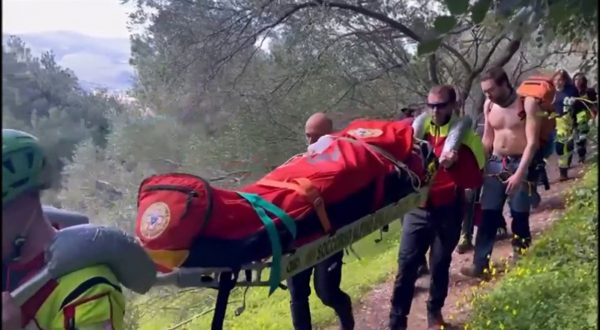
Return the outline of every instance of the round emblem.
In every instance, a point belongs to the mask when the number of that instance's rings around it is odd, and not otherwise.
[[[144,238],[149,239],[153,239],[157,237],[162,234],[169,224],[170,218],[170,210],[167,204],[163,202],[155,202],[148,207],[142,215],[140,232]]]
[[[357,128],[349,131],[348,132],[349,135],[360,138],[369,138],[381,136],[383,134],[383,130],[377,129]]]

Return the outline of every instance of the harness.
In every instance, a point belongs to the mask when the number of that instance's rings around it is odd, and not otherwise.
[[[508,162],[514,158],[514,160],[518,160],[518,158],[511,156],[499,156],[493,155],[490,157],[490,161],[496,159],[501,161],[502,166],[502,170],[498,173],[491,174],[489,173],[485,174],[486,177],[492,177],[496,179],[502,183],[504,183],[515,173],[508,169]],[[528,196],[532,197],[534,188],[537,186],[537,182],[530,181],[525,179],[521,182],[528,191]]]

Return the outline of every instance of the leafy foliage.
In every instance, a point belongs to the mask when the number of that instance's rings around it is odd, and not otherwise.
[[[474,308],[473,318],[465,328],[470,329],[496,328],[501,329],[597,329],[596,321],[598,280],[596,275],[598,271],[597,251],[598,247],[598,210],[596,202],[598,197],[598,169],[595,164],[583,180],[583,184],[573,188],[567,201],[568,207],[567,211],[560,221],[534,245],[529,253],[516,268],[511,270],[498,286],[488,293],[476,297],[473,302]]]
[[[235,187],[257,178],[306,147],[302,129],[307,116],[319,110],[330,114],[338,128],[358,117],[395,118],[403,106],[421,107],[431,84],[454,83],[465,107],[477,112],[483,108],[476,103],[482,94],[476,83],[479,74],[492,64],[504,65],[515,82],[536,68],[555,68],[570,61],[584,71],[594,66],[594,39],[564,48],[560,42],[565,24],[581,17],[575,1],[554,0],[546,18],[533,15],[526,2],[485,0],[351,1],[286,0],[278,1],[230,0],[171,1],[129,0],[137,4],[137,11],[130,16],[133,29],[131,62],[138,76],[133,93],[142,109],[128,109],[104,93],[89,93],[81,89],[72,72],[57,65],[51,52],[36,59],[19,39],[11,38],[3,49],[3,127],[20,128],[39,136],[51,155],[61,189],[51,202],[88,214],[93,222],[133,230],[138,186],[142,179],[155,173],[186,172],[202,176],[219,186]],[[135,297],[128,322],[131,329],[153,326],[163,328],[202,313],[214,298],[211,292],[157,290],[145,297]],[[348,263],[348,273],[365,274],[357,269],[368,269],[373,283],[365,283],[362,276],[345,275],[344,283],[355,296],[393,270],[395,252],[391,238],[377,254],[368,242],[361,242],[360,254],[374,257]],[[281,292],[265,303],[261,291],[256,291],[243,324],[251,317],[253,324],[278,329],[289,326],[287,296]],[[531,36],[542,35],[542,41],[551,40],[540,27],[550,26],[559,37],[545,48],[538,48]],[[333,316],[320,306],[314,312],[314,319],[321,324]],[[207,324],[206,317],[190,322],[198,326]],[[229,325],[241,328],[241,320],[229,319]],[[160,323],[153,319],[162,310]],[[235,292],[234,299],[241,298],[241,292]],[[588,31],[593,25],[582,24]]]
[[[54,169],[55,188],[59,188],[61,170],[65,160],[70,158],[76,144],[89,138],[97,145],[102,145],[108,130],[107,112],[112,111],[123,111],[123,107],[114,99],[102,94],[91,94],[81,89],[75,76],[71,71],[60,67],[55,61],[52,52],[45,53],[39,58],[34,57],[24,43],[18,37],[10,37],[3,47],[2,56],[3,83],[2,112],[3,118],[2,127],[20,129],[36,135],[49,154],[49,163]]]

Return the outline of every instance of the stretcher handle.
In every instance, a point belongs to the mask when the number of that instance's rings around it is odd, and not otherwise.
[[[38,273],[29,280],[18,287],[10,293],[12,297],[15,301],[19,307],[21,307],[49,282],[52,280],[52,276],[46,266]]]

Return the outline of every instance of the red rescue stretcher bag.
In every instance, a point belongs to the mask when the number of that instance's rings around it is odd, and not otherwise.
[[[323,137],[309,148],[309,152],[293,158],[275,169],[260,180],[237,191],[221,189],[212,186],[204,179],[193,175],[177,173],[154,175],[143,180],[138,191],[138,213],[136,221],[136,236],[162,272],[178,267],[235,267],[271,256],[274,252],[273,235],[277,236],[283,253],[326,235],[408,195],[415,192],[415,177],[423,181],[426,172],[422,154],[413,144],[413,132],[410,122],[400,122],[357,120],[336,134]]]

